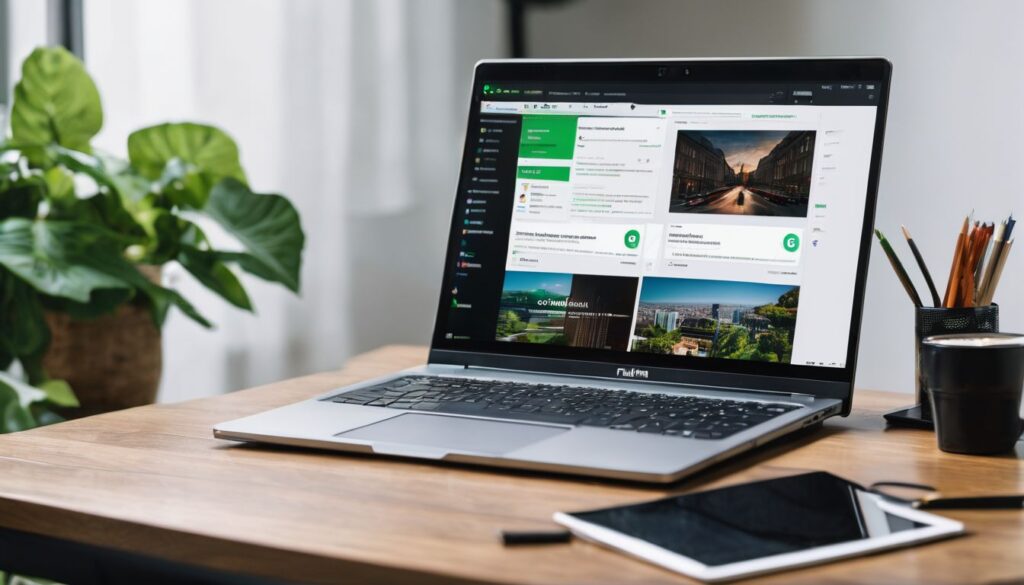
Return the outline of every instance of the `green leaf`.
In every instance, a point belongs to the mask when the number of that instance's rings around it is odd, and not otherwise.
[[[224,179],[214,186],[204,211],[236,238],[245,247],[246,252],[217,252],[221,260],[237,262],[242,269],[261,278],[282,284],[294,292],[298,292],[304,236],[298,214],[290,202],[278,194],[255,194],[245,184],[233,179]]]
[[[253,307],[247,293],[235,274],[223,263],[219,261],[215,253],[190,246],[183,246],[178,257],[179,263],[189,271],[198,281],[233,305],[245,310],[252,311]]]
[[[173,158],[168,162],[156,184],[160,192],[171,204],[182,207],[199,209],[205,205],[211,188],[215,180],[210,175],[202,173],[195,167],[178,158]]]
[[[57,146],[53,146],[48,149],[54,161],[63,165],[75,172],[84,174],[92,178],[98,185],[118,194],[128,202],[133,202],[142,199],[150,190],[150,182],[145,178],[135,174],[127,162],[110,156],[96,156]]]
[[[154,321],[161,326],[170,305],[176,306],[188,316],[206,327],[211,325],[193,306],[176,292],[152,283],[140,273],[136,267],[121,256],[120,249],[121,241],[108,232],[91,225],[78,222],[41,220],[32,221],[16,217],[0,222],[0,264],[44,294],[73,300],[79,303],[89,303],[93,292],[100,289],[138,289],[148,296],[153,306]]]
[[[73,175],[63,168],[59,166],[54,166],[46,171],[43,175],[46,185],[48,189],[50,198],[61,199],[73,199],[75,196],[75,188]],[[25,217],[33,217],[34,215]]]
[[[100,224],[116,232],[135,237],[141,237],[146,235],[145,231],[125,208],[125,203],[122,197],[122,189],[131,189],[136,187],[124,179],[115,179],[106,168],[102,160],[87,154],[59,147],[52,147],[49,152],[52,158],[72,171],[85,174],[93,179],[101,188],[99,193],[84,199],[67,199],[64,208],[71,215]]]
[[[69,385],[65,380],[49,379],[37,386],[45,395],[47,400],[54,405],[62,407],[78,407],[80,403]]]
[[[130,135],[128,141],[129,160],[142,176],[154,181],[159,181],[185,203],[197,208],[202,207],[210,187],[222,178],[232,178],[244,183],[246,179],[240,163],[237,145],[226,133],[212,126],[190,123],[167,123],[138,130]]]
[[[134,238],[142,238],[146,236],[145,231],[125,208],[119,194],[115,192],[101,192],[91,197],[81,200],[95,215],[99,220],[100,224],[115,232]]]
[[[113,275],[110,267],[124,263],[115,247],[102,243],[102,237],[93,226],[74,222],[58,221],[34,221],[21,218],[11,218],[0,222],[0,264],[41,292],[51,296],[67,298],[82,303],[89,302],[91,293],[96,289],[127,288],[132,286],[123,279]]]
[[[32,176],[5,184],[0,183],[0,220],[9,217],[17,217],[32,218],[36,216],[39,204],[47,194],[47,184],[42,178]]]
[[[36,48],[23,63],[21,81],[15,86],[13,106],[10,113],[11,133],[14,142],[26,145],[41,146],[55,143],[71,149],[87,152],[91,150],[89,141],[102,128],[103,116],[99,93],[93,81],[77,58],[62,47]],[[40,156],[27,152],[30,158],[38,161]]]
[[[162,264],[177,257],[180,252],[182,230],[187,222],[177,217],[164,208],[155,206],[153,202],[148,198],[136,204],[135,219],[147,234],[144,261],[149,264]]]
[[[104,265],[104,269],[110,270],[112,274],[139,290],[148,297],[153,304],[153,318],[158,328],[162,327],[167,316],[167,312],[171,305],[176,306],[188,318],[203,326],[208,328],[213,326],[195,307],[176,291],[154,284],[148,279],[130,262],[124,260],[119,263]]]
[[[4,405],[2,412],[2,418],[0,418],[0,432],[7,433],[16,432],[29,429],[37,426],[29,408],[22,407],[16,399],[11,399],[8,394],[1,382],[0,385],[0,404]]]
[[[22,281],[3,268],[0,268],[0,351],[12,357],[26,356],[43,351],[50,341],[50,335],[38,294]],[[0,369],[5,369],[9,364],[0,363]]]
[[[82,173],[94,179],[98,185],[113,189],[117,186],[112,183],[103,162],[98,158],[86,153],[58,146],[54,146],[48,149],[53,160],[63,165],[73,172]]]

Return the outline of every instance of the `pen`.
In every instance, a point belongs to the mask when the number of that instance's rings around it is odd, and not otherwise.
[[[1005,496],[994,496],[939,498],[925,499],[915,502],[912,506],[917,509],[1017,509],[1024,508],[1024,495],[1009,495]]]
[[[876,228],[875,233],[892,267],[901,283],[914,304],[918,307],[922,306],[922,301],[905,270],[885,236]]]
[[[915,243],[908,230],[904,225],[900,227],[908,243],[914,257],[924,277],[933,301],[933,306],[937,307],[941,306],[941,300],[939,296],[934,282],[921,253]]]
[[[501,531],[502,543],[507,546],[542,544],[568,543],[571,539],[571,532],[564,530],[549,530],[545,531]]]

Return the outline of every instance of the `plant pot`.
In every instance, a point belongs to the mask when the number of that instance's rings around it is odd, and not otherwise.
[[[49,377],[68,381],[80,403],[79,408],[61,410],[61,414],[68,418],[76,418],[155,403],[162,371],[162,334],[153,321],[149,308],[135,303],[127,303],[119,307],[114,313],[94,319],[84,320],[73,319],[65,313],[47,312],[45,316],[51,332],[51,343],[43,359],[43,367]],[[140,266],[139,270],[151,281],[159,283],[161,274],[159,266]]]
[[[162,347],[160,330],[154,324],[148,308],[134,304],[124,304],[112,314],[89,320],[76,320],[63,313],[47,313],[46,318],[52,334],[51,344],[43,360],[43,367],[50,377],[65,380],[70,384],[81,404],[80,408],[64,410],[60,413],[66,417],[75,418],[153,403],[156,399],[162,368]]]

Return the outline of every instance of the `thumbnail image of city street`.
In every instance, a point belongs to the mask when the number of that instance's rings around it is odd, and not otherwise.
[[[638,278],[625,277],[538,272],[508,271],[505,276],[499,307],[498,321],[495,336],[498,341],[558,345],[625,351],[629,342],[632,311],[638,284]]]
[[[675,213],[698,213],[801,217],[807,217],[815,137],[815,131],[774,131],[752,130],[702,131],[678,131],[673,171],[673,178],[669,211]]]
[[[784,363],[790,363],[799,296],[799,286],[727,281],[655,277],[645,277],[642,285],[632,346],[632,351],[638,352]]]

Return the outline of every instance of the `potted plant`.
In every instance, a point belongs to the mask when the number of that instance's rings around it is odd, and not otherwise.
[[[252,311],[252,304],[236,273],[238,269],[297,292],[304,236],[296,209],[281,195],[255,193],[249,188],[234,140],[216,127],[192,123],[168,123],[136,130],[127,138],[127,160],[94,151],[89,142],[102,126],[103,116],[98,90],[80,61],[65,49],[37,48],[23,63],[22,76],[14,90],[9,131],[0,146],[0,432],[18,430],[58,420],[57,409],[79,406],[88,413],[153,401],[160,372],[160,328],[172,306],[207,328],[211,324],[180,293],[160,285],[160,267],[175,261],[203,285],[239,309]],[[201,227],[212,220],[238,242],[231,250],[215,249]]]

